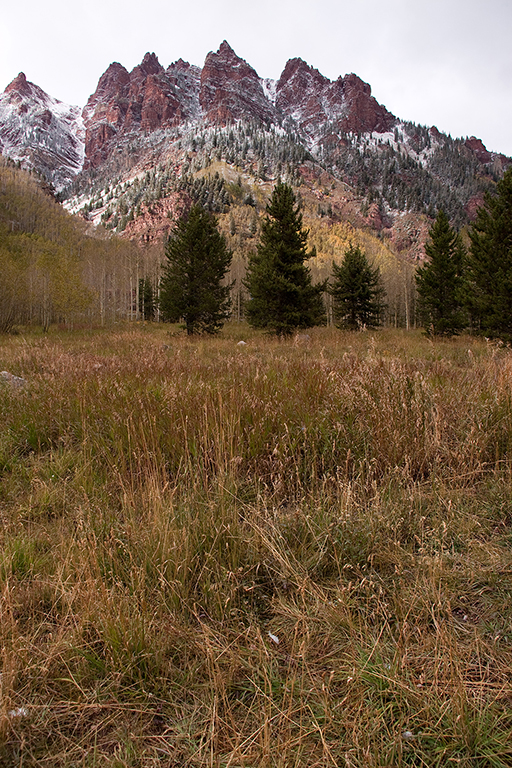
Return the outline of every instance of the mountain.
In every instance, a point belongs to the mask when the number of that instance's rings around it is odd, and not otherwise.
[[[83,109],[62,104],[19,75],[0,97],[0,152],[45,176],[57,189],[68,208],[115,231],[148,240],[165,235],[184,195],[196,195],[217,212],[226,212],[230,205],[259,197],[257,192],[280,176],[297,185],[319,215],[335,222],[348,218],[356,227],[369,227],[394,241],[399,250],[411,249],[426,230],[410,218],[432,216],[441,206],[458,226],[474,216],[486,189],[491,189],[512,160],[487,151],[480,139],[453,139],[432,127],[420,126],[394,116],[372,96],[371,87],[353,73],[331,81],[300,58],[288,60],[278,80],[264,79],[224,41],[216,52],[208,53],[202,69],[180,60],[164,68],[152,52],[130,72],[117,61],[109,66]],[[244,177],[242,187],[233,188],[234,180]],[[238,189],[244,190],[242,199],[237,200]],[[142,216],[146,225],[135,223]]]
[[[41,174],[54,184],[57,189],[62,189],[81,171],[84,163],[84,126],[80,108],[68,105],[51,97],[35,84],[28,82],[24,73],[20,73],[7,87],[0,97],[0,153]]]
[[[252,121],[267,127],[273,126],[297,132],[303,142],[310,147],[316,143],[327,144],[344,132],[366,133],[370,132],[385,133],[393,129],[399,121],[372,97],[370,87],[353,74],[339,79],[333,83],[300,59],[290,59],[278,81],[262,80],[249,64],[237,56],[225,40],[217,52],[208,54],[201,70],[180,60],[164,69],[154,54],[146,54],[142,63],[130,73],[118,63],[112,64],[100,79],[98,86],[82,112],[86,131],[84,168],[98,168],[113,153],[117,151],[122,138],[146,135],[152,132],[180,127],[209,125],[224,126],[241,121]]]
[[[129,135],[147,135],[158,129],[175,127],[200,118],[199,93],[201,70],[180,60],[166,70],[160,65],[156,55],[147,53],[141,64],[130,73],[119,63],[113,63],[101,77],[96,90],[89,99],[83,111],[85,131],[85,154],[84,169],[95,168],[101,165],[116,148],[121,137]]]

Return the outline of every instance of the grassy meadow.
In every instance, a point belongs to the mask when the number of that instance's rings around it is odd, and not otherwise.
[[[0,387],[0,767],[152,768],[300,768],[408,766],[508,767],[512,763],[512,350],[466,337],[433,343],[420,333],[388,330],[355,334],[315,328],[306,342],[279,341],[232,324],[215,340],[172,335],[168,326],[149,324],[94,331],[28,333],[0,338],[0,368],[26,380],[25,388]]]

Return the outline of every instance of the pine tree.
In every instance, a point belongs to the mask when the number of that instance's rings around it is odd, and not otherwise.
[[[451,228],[449,220],[444,211],[440,210],[429,232],[429,239],[424,248],[430,262],[417,269],[415,278],[419,297],[419,314],[429,333],[433,335],[455,335],[464,327],[465,321],[461,303],[464,259],[465,251],[459,234]]]
[[[384,291],[378,266],[373,268],[369,263],[365,254],[359,246],[351,245],[345,253],[342,263],[338,265],[333,262],[333,272],[334,280],[329,287],[329,291],[333,298],[333,308],[336,327],[355,330],[365,327],[371,328],[380,325],[382,316]]]
[[[180,219],[166,246],[167,261],[163,268],[163,273],[160,284],[160,307],[163,319],[172,322],[177,322],[182,318],[188,334],[204,333],[213,334],[218,332],[229,315],[231,306],[230,293],[230,286],[221,284],[231,264],[232,254],[227,248],[225,238],[218,232],[215,219],[200,206],[194,204],[186,216]]]
[[[474,328],[488,336],[502,339],[508,341],[512,340],[512,167],[498,183],[495,195],[486,194],[484,205],[479,209],[477,218],[470,232],[471,245],[467,260],[466,291],[468,308]]]
[[[152,321],[154,318],[154,293],[152,284],[150,279],[147,277],[139,279],[139,313],[143,320],[148,321]]]
[[[291,186],[278,181],[267,207],[267,215],[261,224],[261,237],[256,253],[250,257],[245,284],[250,296],[245,307],[246,318],[253,327],[266,328],[281,336],[291,335],[295,329],[311,327],[326,322],[322,296],[326,284],[313,286],[310,271],[305,262],[315,254],[306,250],[308,231],[302,228],[302,216]]]

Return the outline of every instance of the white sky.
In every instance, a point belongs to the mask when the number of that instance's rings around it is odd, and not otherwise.
[[[332,80],[353,71],[371,85],[373,96],[399,118],[439,128],[454,137],[474,135],[482,139],[488,149],[512,156],[512,0],[366,0],[261,0],[255,3],[244,0],[86,0],[5,0],[0,20],[0,93],[20,71],[52,96],[65,102],[83,106],[110,62],[118,61],[131,71],[148,51],[155,52],[164,67],[180,58],[201,67],[208,52],[218,48],[223,39],[262,76],[278,79],[288,59],[299,56]]]

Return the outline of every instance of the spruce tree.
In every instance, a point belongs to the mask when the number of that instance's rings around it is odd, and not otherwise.
[[[268,329],[280,336],[289,335],[297,330],[325,323],[325,312],[322,297],[325,283],[313,286],[310,271],[305,262],[315,254],[306,249],[308,231],[302,228],[302,215],[291,186],[278,181],[267,207],[267,215],[261,224],[261,237],[256,253],[250,257],[246,279],[244,284],[250,295],[245,307],[246,318],[253,327]]]
[[[329,292],[333,298],[333,308],[335,324],[339,327],[350,330],[355,330],[365,327],[371,328],[381,324],[382,318],[384,290],[381,279],[379,268],[370,265],[365,254],[359,246],[350,245],[345,254],[340,266],[333,262],[333,273],[334,279],[329,288]]]
[[[498,183],[495,195],[487,194],[483,206],[479,209],[476,220],[470,232],[471,245],[467,260],[466,289],[466,302],[474,329],[488,336],[508,341],[512,340],[512,167]]]
[[[172,322],[177,322],[182,319],[188,334],[206,333],[213,334],[218,332],[229,315],[231,307],[230,286],[221,284],[231,264],[232,255],[227,247],[225,239],[218,231],[215,219],[200,206],[194,205],[187,214],[179,220],[176,228],[169,238],[165,250],[167,261],[163,268],[163,273],[160,284],[160,308],[163,319]]]
[[[154,294],[153,287],[149,278],[147,277],[139,279],[139,314],[142,319],[146,321],[152,321],[154,318]]]
[[[458,333],[466,324],[461,304],[464,257],[464,248],[459,234],[451,228],[449,220],[444,211],[440,210],[429,232],[429,239],[425,246],[425,251],[430,261],[417,270],[415,278],[419,297],[419,314],[426,327],[429,334],[450,336]]]

